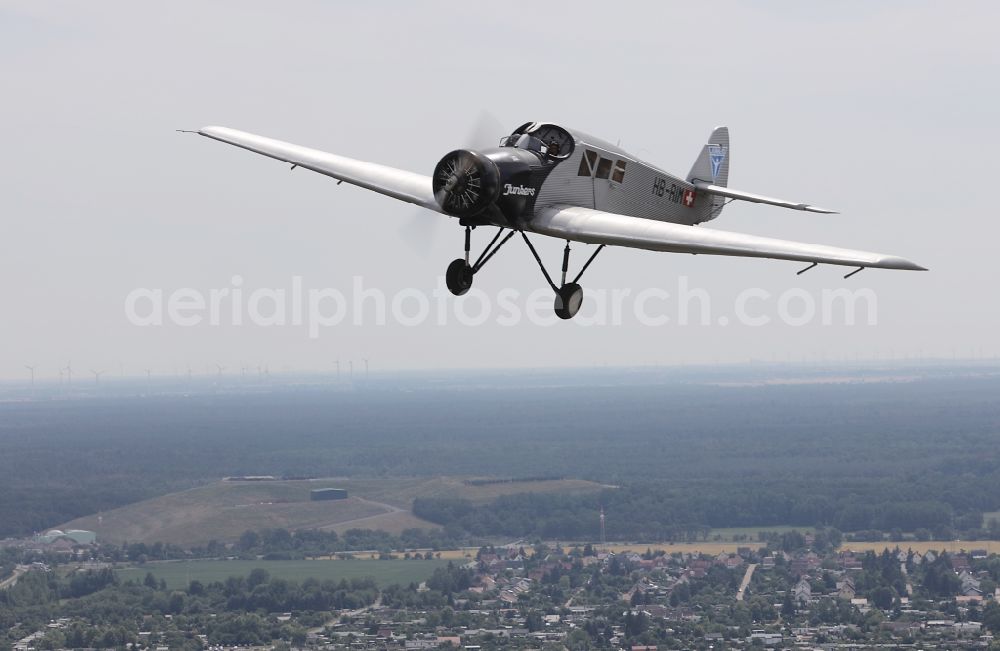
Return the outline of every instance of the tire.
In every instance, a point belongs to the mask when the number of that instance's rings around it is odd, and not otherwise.
[[[554,306],[555,313],[560,319],[567,320],[572,318],[579,312],[583,299],[583,290],[581,286],[575,283],[569,283],[560,288],[555,299]]]
[[[473,283],[473,274],[471,266],[466,263],[464,259],[455,259],[448,267],[446,273],[446,284],[450,292],[456,296],[461,296],[468,292]]]

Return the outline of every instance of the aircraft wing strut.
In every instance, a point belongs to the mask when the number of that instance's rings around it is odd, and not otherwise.
[[[538,210],[527,229],[540,234],[578,242],[619,246],[667,252],[767,258],[860,267],[870,267],[905,270],[927,270],[901,257],[815,244],[803,243],[626,216],[580,207],[555,205]]]

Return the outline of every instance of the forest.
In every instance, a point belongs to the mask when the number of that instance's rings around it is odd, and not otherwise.
[[[417,501],[417,514],[444,527],[449,540],[464,535],[595,537],[601,506],[606,510],[608,537],[663,539],[701,535],[705,527],[823,524],[845,531],[924,531],[938,538],[962,531],[993,535],[997,526],[982,516],[1000,507],[1000,449],[995,445],[1000,428],[1000,377],[939,374],[914,381],[825,384],[726,385],[676,377],[621,376],[613,382],[595,382],[568,370],[539,382],[504,374],[502,381],[397,384],[376,382],[349,392],[310,387],[252,394],[202,393],[5,402],[0,410],[0,536],[24,536],[81,516],[233,475],[396,477],[452,475],[475,481],[524,477],[575,477],[616,487],[587,497],[513,495],[485,505],[445,499]]]

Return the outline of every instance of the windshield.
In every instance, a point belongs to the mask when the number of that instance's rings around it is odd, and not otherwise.
[[[547,152],[547,147],[540,139],[528,134],[524,134],[517,138],[517,139],[513,146],[517,148],[532,151],[537,153],[544,154]]]

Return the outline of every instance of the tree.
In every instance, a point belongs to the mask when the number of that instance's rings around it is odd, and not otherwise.
[[[591,639],[583,629],[577,628],[565,637],[565,646],[571,651],[588,651],[591,647]]]
[[[871,591],[870,596],[873,604],[878,608],[885,610],[891,608],[895,597],[894,591],[890,588],[886,586],[880,586]]]
[[[790,593],[786,591],[782,604],[781,613],[783,618],[792,618],[796,615],[796,610],[794,602]]]
[[[982,624],[995,634],[1000,632],[1000,603],[991,600],[983,610],[982,615]]]
[[[262,568],[255,568],[250,573],[247,579],[248,588],[252,590],[255,587],[269,582],[270,578],[269,572]]]

